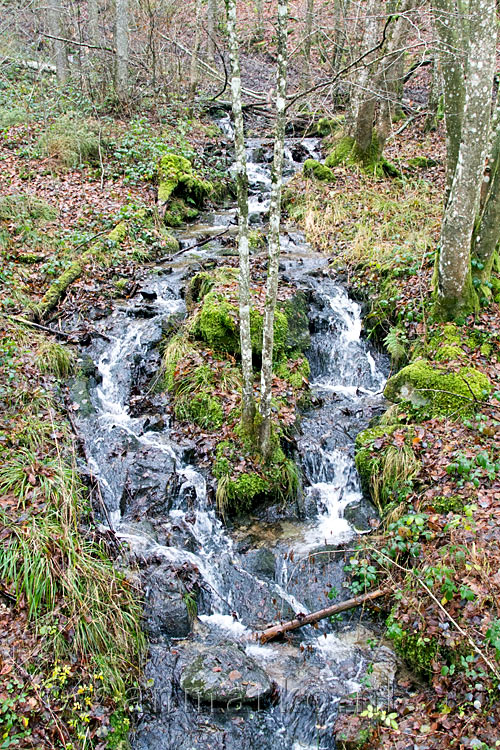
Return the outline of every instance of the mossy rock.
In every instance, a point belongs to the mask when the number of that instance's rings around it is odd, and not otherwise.
[[[279,360],[286,348],[288,336],[288,320],[286,314],[280,310],[276,308],[274,318],[274,338],[273,357],[274,361]],[[262,353],[262,342],[264,319],[263,315],[255,309],[251,309],[250,314],[250,322],[252,349],[254,353],[260,356]]]
[[[188,206],[184,200],[180,198],[174,198],[169,202],[167,210],[164,212],[163,219],[165,224],[170,227],[180,227],[187,221],[194,219],[199,215],[199,210],[192,206]]]
[[[311,340],[310,338],[309,323],[307,300],[305,294],[299,291],[291,298],[282,303],[281,307],[288,321],[288,329],[286,341],[286,345],[289,350],[304,352],[309,348]]]
[[[381,455],[372,456],[372,447],[375,440],[392,435],[399,425],[379,425],[367,429],[359,433],[355,439],[355,464],[359,475],[362,488],[367,495],[371,494],[371,482],[373,474],[381,469]]]
[[[192,328],[192,333],[195,337],[204,341],[215,350],[234,354],[238,352],[240,347],[239,336],[238,313],[237,307],[227,301],[222,293],[212,290],[205,294],[201,308]]]
[[[194,172],[191,162],[184,157],[173,154],[166,154],[161,159],[158,168],[158,199],[160,203],[165,204],[174,196],[190,201],[196,206],[200,206],[203,202],[213,191],[212,183],[201,178]]]
[[[287,459],[280,446],[278,438],[274,436],[274,448],[269,459],[264,463],[258,465],[258,470],[237,473],[235,467],[240,463],[242,452],[245,452],[245,445],[226,440],[219,443],[216,450],[216,456],[212,469],[213,476],[218,480],[217,503],[220,511],[236,513],[249,510],[255,504],[262,501],[285,501],[295,496],[299,487],[298,471],[293,461]]]
[[[417,169],[425,169],[437,166],[438,162],[434,159],[429,157],[419,156],[408,159],[407,163],[410,168]]]
[[[456,373],[434,367],[425,360],[419,360],[403,368],[388,380],[384,392],[385,398],[396,403],[403,400],[411,402],[415,407],[428,407],[431,414],[438,416],[448,416],[460,414],[466,414],[474,411],[476,402],[484,399],[491,391],[491,386],[487,377],[475,369],[468,367],[463,367]]]
[[[115,226],[113,230],[111,230],[107,236],[107,239],[117,244],[121,244],[125,239],[127,235],[127,225],[123,220]]]
[[[300,357],[294,360],[284,359],[277,363],[274,369],[275,374],[279,377],[287,381],[294,389],[299,390],[303,388],[305,384],[304,381],[308,379],[310,375],[310,366],[308,360],[304,357]]]
[[[303,169],[304,175],[320,181],[333,182],[335,178],[334,172],[328,167],[313,159],[308,159],[304,162]]]

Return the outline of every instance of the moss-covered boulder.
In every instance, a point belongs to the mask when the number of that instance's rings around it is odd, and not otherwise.
[[[333,182],[335,178],[334,172],[328,167],[318,161],[312,159],[308,159],[304,162],[303,169],[304,175],[321,181],[329,182]]]
[[[202,178],[194,172],[191,162],[184,157],[173,154],[166,154],[161,159],[157,169],[158,183],[158,200],[161,206],[167,206],[164,215],[164,222],[170,226],[180,226],[184,221],[194,218],[198,215],[198,208],[203,204],[204,200],[213,193],[214,187],[212,183]]]
[[[392,402],[408,401],[417,407],[427,407],[432,415],[445,415],[450,416],[469,413],[474,410],[476,404],[482,400],[490,393],[491,385],[487,376],[471,367],[463,367],[455,372],[433,366],[424,360],[419,360],[403,368],[388,380],[384,392],[385,397]]]

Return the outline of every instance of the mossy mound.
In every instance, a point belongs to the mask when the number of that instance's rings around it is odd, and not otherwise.
[[[416,477],[419,472],[421,464],[416,457],[411,446],[411,440],[414,433],[411,427],[404,428],[400,425],[380,425],[361,432],[356,439],[356,448],[355,463],[360,479],[363,491],[370,496],[378,507],[386,512],[388,504],[396,504],[404,500],[411,487],[412,480]],[[407,430],[403,442],[396,445],[391,440],[391,436],[398,430]],[[384,444],[375,450],[374,442],[380,439]]]
[[[434,159],[429,157],[419,156],[408,159],[407,163],[410,168],[415,169],[427,169],[432,167],[437,166],[438,162]]]
[[[304,163],[303,168],[304,176],[316,179],[320,181],[331,182],[335,180],[334,172],[328,167],[313,159],[307,159]]]
[[[433,673],[432,664],[438,654],[439,648],[436,637],[426,637],[419,633],[410,633],[398,624],[393,613],[387,618],[387,633],[393,642],[396,651],[405,661],[415,674],[430,682]]]
[[[385,397],[392,402],[407,401],[417,407],[427,407],[432,415],[439,416],[448,416],[469,413],[474,410],[476,403],[482,400],[490,393],[491,387],[489,380],[484,374],[470,367],[463,367],[457,372],[451,372],[434,367],[425,360],[418,360],[402,369],[387,382],[384,392]]]
[[[195,218],[198,214],[198,209],[203,203],[214,191],[213,183],[203,179],[194,172],[191,162],[184,157],[173,154],[166,154],[161,158],[158,168],[158,200],[161,205],[169,204],[163,218],[168,226],[178,226],[188,219]]]
[[[218,510],[224,514],[225,512],[237,513],[249,510],[254,505],[263,501],[286,501],[295,496],[299,484],[297,468],[292,460],[287,458],[280,446],[278,437],[274,437],[274,448],[267,462],[261,462],[256,455],[252,463],[254,471],[238,471],[242,456],[252,451],[253,447],[248,441],[237,437],[235,441],[225,440],[218,444],[212,469],[214,476],[218,481],[217,498]]]
[[[350,136],[344,136],[337,140],[325,161],[325,166],[332,169],[342,164],[349,166],[361,166],[363,170],[370,174],[381,177],[387,176],[394,177],[400,177],[400,172],[392,164],[382,157],[378,139],[374,130],[371,142],[367,150],[363,152],[359,149],[354,138]]]

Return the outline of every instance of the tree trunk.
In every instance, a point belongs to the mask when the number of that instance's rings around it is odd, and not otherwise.
[[[379,109],[376,126],[378,147],[381,153],[391,130],[393,116],[397,106],[400,107],[403,90],[404,62],[404,52],[402,48],[404,44],[404,40],[410,28],[405,13],[412,9],[413,0],[404,0],[397,7],[398,15],[388,31],[388,37],[385,47],[385,56],[381,64],[382,69],[377,82],[377,88],[381,99]]]
[[[255,37],[259,40],[262,40],[264,36],[263,8],[263,0],[255,0],[257,20],[257,25]]]
[[[218,4],[217,0],[208,0],[207,17],[207,34],[208,38],[207,47],[208,55],[211,62],[215,62],[216,48],[216,33],[218,10]]]
[[[499,91],[493,126],[493,137],[488,162],[488,172],[483,182],[484,198],[481,203],[479,215],[475,225],[472,243],[472,253],[477,262],[474,275],[482,281],[488,281],[491,273],[495,252],[500,241],[500,93]],[[485,296],[489,296],[489,291],[482,290]]]
[[[261,390],[260,412],[262,419],[260,437],[260,448],[264,458],[268,458],[271,446],[271,405],[273,368],[274,320],[277,293],[279,264],[282,175],[286,118],[286,92],[288,53],[287,46],[288,20],[288,0],[278,0],[278,17],[277,40],[278,54],[276,104],[276,120],[274,142],[274,152],[270,204],[268,241],[269,261],[266,290],[262,353]]]
[[[304,81],[304,88],[309,88],[311,84],[311,53],[313,42],[314,9],[314,0],[306,0],[305,22],[304,45],[305,68]]]
[[[115,25],[116,64],[115,85],[119,99],[126,100],[128,96],[128,71],[129,49],[129,13],[128,0],[116,0],[115,14],[116,12]]]
[[[248,228],[248,179],[247,175],[245,141],[241,94],[241,81],[239,59],[239,49],[236,25],[236,0],[227,0],[227,26],[229,41],[231,76],[232,107],[234,123],[236,182],[238,209],[239,290],[240,341],[243,379],[242,400],[242,426],[247,435],[254,431],[255,404],[253,388],[252,348],[250,322],[250,309],[251,303]]]
[[[445,113],[447,164],[447,177],[446,200],[450,193],[457,163],[461,139],[462,121],[465,103],[465,84],[464,73],[466,65],[465,49],[466,45],[462,30],[462,23],[457,5],[456,0],[434,0],[434,24],[440,43],[440,58],[443,81],[444,107]]]
[[[368,58],[352,85],[347,126],[347,134],[354,138],[357,151],[362,159],[369,154],[372,142],[375,113],[376,97],[372,86],[370,91],[371,79],[371,71]],[[375,46],[380,25],[379,13],[380,9],[380,0],[368,0],[365,18],[361,53],[365,52]]]
[[[198,86],[198,59],[201,41],[201,16],[202,0],[196,0],[195,19],[195,36],[193,52],[191,59],[190,76],[190,99],[193,100]]]
[[[472,285],[471,268],[471,243],[475,219],[479,207],[480,193],[488,144],[491,112],[491,97],[493,76],[495,65],[496,34],[491,32],[496,26],[496,13],[495,0],[470,0],[468,17],[470,26],[467,59],[464,111],[456,113],[461,122],[461,135],[459,148],[455,158],[455,141],[451,140],[452,157],[456,162],[451,188],[443,219],[439,247],[436,306],[436,313],[443,318],[450,319],[470,313],[477,308],[477,296]],[[449,74],[445,78],[445,96],[450,101],[448,90],[452,80]],[[459,59],[454,64],[458,67]]]
[[[99,15],[98,0],[88,0],[88,34],[90,43],[96,45],[100,45]]]
[[[64,10],[62,0],[50,0],[47,12],[47,21],[51,36],[65,38],[63,18]],[[53,39],[52,44],[57,76],[59,83],[63,84],[68,80],[69,72],[66,44],[58,39]]]
[[[428,111],[425,124],[425,132],[431,132],[436,130],[438,124],[440,109],[440,105],[443,88],[441,71],[438,51],[436,50],[434,54],[434,58],[432,66],[432,75],[429,93],[428,103],[427,107]]]

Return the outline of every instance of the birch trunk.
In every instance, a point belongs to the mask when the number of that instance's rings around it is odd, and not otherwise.
[[[263,457],[268,458],[271,447],[271,405],[273,368],[274,320],[278,283],[279,262],[282,177],[286,115],[286,92],[288,53],[287,46],[288,20],[288,0],[278,0],[278,17],[277,40],[278,53],[276,107],[276,120],[274,142],[274,151],[270,205],[268,242],[269,256],[263,332],[260,411],[262,420],[260,434],[260,446]]]
[[[461,137],[450,192],[443,219],[439,247],[436,310],[441,317],[450,319],[472,312],[477,306],[477,296],[472,285],[471,268],[471,243],[475,219],[479,207],[480,193],[489,138],[492,83],[495,66],[496,34],[491,31],[496,28],[496,13],[495,0],[470,0],[468,16],[469,36],[465,77],[465,97],[463,114],[461,118]],[[445,96],[451,80],[445,77]]]
[[[227,24],[231,69],[231,86],[234,127],[236,182],[238,209],[239,292],[240,341],[243,379],[242,398],[242,428],[248,435],[253,432],[255,412],[255,404],[253,388],[253,374],[250,317],[251,296],[250,291],[250,275],[248,229],[248,184],[243,116],[242,109],[239,51],[236,24],[236,0],[227,0]]]
[[[497,104],[493,124],[493,137],[488,161],[489,173],[483,182],[484,196],[477,221],[475,226],[472,244],[472,253],[484,268],[478,268],[475,275],[483,281],[489,280],[496,250],[500,241],[500,91],[497,97]]]
[[[311,53],[313,42],[314,9],[314,0],[306,0],[305,23],[304,49],[305,65],[304,86],[306,89],[310,87],[311,77]]]
[[[195,19],[195,36],[193,52],[191,57],[190,78],[190,98],[193,99],[196,93],[198,82],[198,58],[200,49],[201,37],[201,14],[202,0],[196,0]]]
[[[128,71],[129,49],[129,13],[128,0],[116,0],[115,11],[115,34],[116,56],[116,62],[115,85],[117,93],[120,99],[126,100],[128,95]]]
[[[207,50],[211,62],[215,61],[216,47],[215,41],[217,24],[218,6],[217,0],[208,0],[207,17],[207,36],[208,34]]]
[[[62,0],[50,0],[47,10],[47,20],[50,34],[55,37],[65,37],[63,19],[64,10]],[[68,80],[69,74],[69,70],[66,43],[58,39],[52,39],[52,45],[57,76],[59,83],[64,84]]]
[[[461,139],[462,121],[465,103],[465,82],[464,73],[466,65],[466,43],[464,39],[462,22],[456,0],[434,0],[434,23],[440,44],[440,57],[443,87],[446,132],[447,170],[447,176],[446,199],[450,193],[457,163]],[[476,1],[472,0],[471,7]]]

